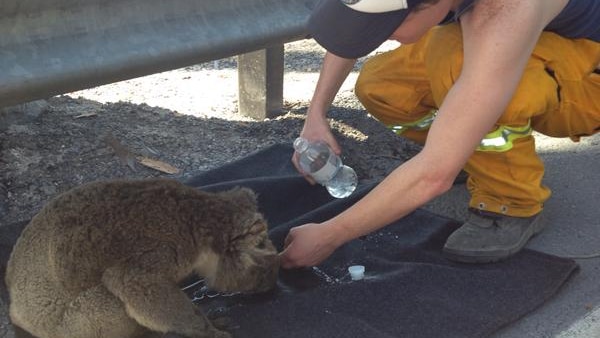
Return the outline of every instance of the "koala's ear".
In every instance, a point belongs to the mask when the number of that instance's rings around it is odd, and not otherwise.
[[[257,209],[257,197],[256,193],[252,190],[248,188],[244,187],[237,187],[230,190],[220,193],[228,198],[231,202],[240,207],[255,210]]]

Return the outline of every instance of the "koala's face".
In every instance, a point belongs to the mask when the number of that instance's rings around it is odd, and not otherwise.
[[[264,292],[274,287],[277,281],[279,266],[279,257],[277,251],[268,237],[266,220],[257,212],[251,222],[243,227],[244,231],[232,237],[225,251],[219,260],[216,276],[207,280],[209,287],[219,291]]]

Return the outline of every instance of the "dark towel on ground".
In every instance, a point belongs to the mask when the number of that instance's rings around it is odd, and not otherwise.
[[[282,270],[277,288],[269,294],[259,296],[205,297],[197,302],[210,313],[222,313],[232,318],[234,337],[296,337],[300,338],[315,337],[373,338],[384,337],[480,337],[489,335],[533,310],[554,295],[577,267],[574,261],[527,250],[504,262],[480,265],[452,263],[442,256],[441,251],[446,238],[461,224],[420,209],[410,215],[374,233],[346,244],[321,265],[312,269]],[[222,167],[193,177],[186,183],[203,189],[218,190],[238,185],[248,186],[259,194],[259,204],[270,225],[270,237],[281,251],[285,236],[291,227],[306,223],[326,220],[348,207],[369,191],[371,187],[361,187],[349,198],[337,200],[330,197],[322,186],[310,185],[296,173],[290,161],[292,148],[279,144]],[[366,279],[352,282],[347,272],[349,265],[365,265]]]
[[[527,250],[504,262],[481,265],[454,264],[441,256],[441,249],[447,236],[460,225],[455,221],[418,209],[410,215],[374,233],[346,244],[318,267],[281,271],[278,286],[271,292],[259,295],[216,296],[201,288],[202,283],[186,290],[212,316],[224,315],[230,318],[231,330],[235,337],[274,338],[342,337],[347,338],[411,337],[479,337],[486,336],[529,313],[554,295],[577,268],[574,261]],[[238,186],[250,187],[258,193],[260,208],[270,223],[270,238],[281,251],[285,236],[291,227],[306,223],[326,220],[347,208],[370,190],[371,186],[361,186],[347,199],[332,199],[323,187],[310,185],[296,173],[290,161],[292,148],[286,145],[276,145],[224,166],[192,177],[185,183],[202,189],[216,191]],[[3,275],[8,253],[23,224],[0,228],[0,260]],[[366,277],[359,281],[351,281],[347,271],[348,266],[358,264],[366,266]]]

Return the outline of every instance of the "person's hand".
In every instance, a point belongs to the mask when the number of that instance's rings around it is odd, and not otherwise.
[[[301,132],[299,136],[311,141],[315,141],[319,140],[327,143],[337,155],[341,155],[341,149],[337,141],[333,135],[326,117],[320,114],[308,114]],[[300,168],[298,161],[298,153],[295,151],[292,157],[292,161],[298,172],[302,174],[311,184],[315,184],[315,181]]]
[[[333,150],[337,155],[341,155],[341,149],[331,130],[329,123],[327,119],[324,114],[308,113],[303,128],[300,134],[303,137],[311,141],[321,140],[326,142]]]
[[[310,223],[304,225],[292,228],[285,239],[284,248],[280,255],[281,259],[281,266],[286,269],[300,267],[307,267],[316,266],[332,254],[339,245],[338,239],[333,231],[326,225],[322,223]]]

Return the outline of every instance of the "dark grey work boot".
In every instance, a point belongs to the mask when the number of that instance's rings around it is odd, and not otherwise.
[[[514,217],[475,210],[471,210],[468,220],[457,230],[449,236],[443,249],[444,255],[451,260],[469,263],[486,263],[502,260],[520,251],[530,238],[541,231],[545,227],[541,212],[531,217]]]

